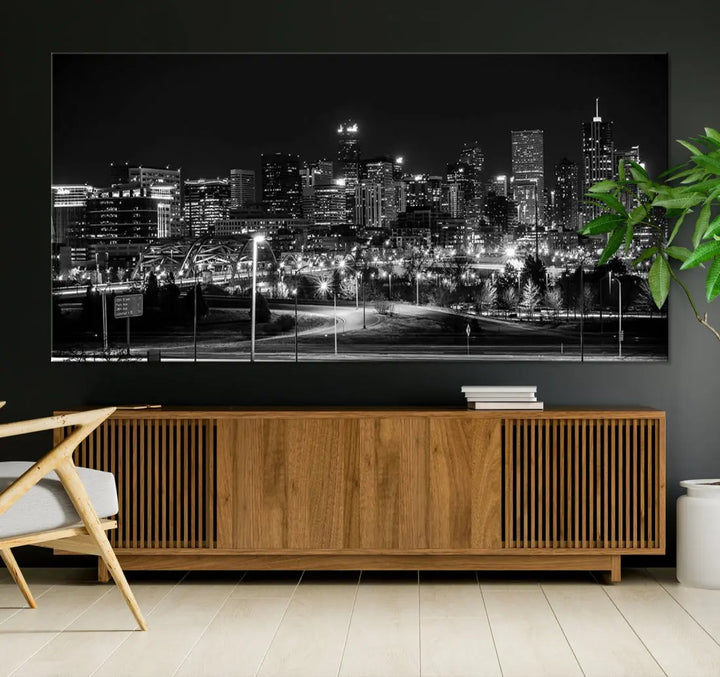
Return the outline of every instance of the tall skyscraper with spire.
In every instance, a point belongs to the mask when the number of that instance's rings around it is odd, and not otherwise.
[[[598,181],[612,179],[615,174],[613,132],[613,123],[609,121],[604,122],[599,112],[599,98],[595,99],[595,114],[591,121],[583,123],[582,128],[583,181],[583,194],[587,193],[590,187]],[[599,215],[600,211],[597,207],[585,204],[582,211],[583,224]]]
[[[344,120],[337,129],[337,167],[338,173],[337,178],[344,182],[346,201],[346,222],[351,223],[355,221],[355,209],[356,191],[359,181],[360,163],[359,129],[357,123],[351,120]]]

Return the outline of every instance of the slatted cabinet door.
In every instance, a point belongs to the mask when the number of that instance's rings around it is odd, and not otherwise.
[[[664,421],[658,418],[528,418],[506,419],[503,451],[505,483],[504,490],[504,547],[515,549],[539,548],[641,552],[663,551],[665,546],[664,506],[665,502]]]
[[[172,549],[211,549],[216,547],[216,424],[212,419],[192,418],[122,418],[114,416],[93,432],[77,449],[74,458],[77,465],[111,472],[115,476],[119,499],[118,528],[108,533],[113,547],[123,550]],[[56,444],[70,431],[66,429],[56,431]]]

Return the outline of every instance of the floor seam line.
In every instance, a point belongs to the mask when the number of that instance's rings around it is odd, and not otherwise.
[[[648,569],[645,569],[647,575],[653,579],[663,590],[692,620],[695,623],[703,630],[714,643],[720,647],[720,642],[694,617],[692,613],[681,604],[665,587]]]
[[[421,600],[420,597],[420,572],[418,569],[417,574],[417,593],[418,597],[417,601],[418,621],[418,671],[419,677],[422,677],[422,638],[421,640],[422,632]]]
[[[111,590],[107,590],[94,602],[90,604],[87,608],[82,610],[65,625],[60,630],[55,632],[50,638],[13,670],[12,672],[8,673],[7,677],[11,677],[15,674],[34,657],[56,638],[59,636],[90,608],[108,594]]]
[[[489,614],[487,607],[483,589],[479,579],[478,571],[475,571],[475,576],[478,587],[479,588],[487,622],[489,628],[498,666],[500,670],[501,677],[504,677],[504,672],[500,658]]]
[[[359,574],[354,597],[347,628],[339,665],[337,673],[337,677],[340,677],[347,644],[349,637],[352,620],[354,613],[362,575],[362,569]]]
[[[586,674],[569,639],[568,638],[562,625],[544,589],[544,585],[540,583],[539,587],[554,618],[565,639],[567,644],[570,649],[575,660],[584,677],[586,677]]]
[[[609,594],[602,583],[596,578],[594,573],[590,573],[600,586],[604,593],[616,609],[628,626],[632,631],[652,658],[664,675],[668,677],[668,674],[660,663],[658,659],[642,639],[637,631]]]
[[[93,677],[129,639],[136,630],[127,631],[127,636],[123,639],[113,651],[111,651],[105,659],[88,677]],[[163,601],[188,577],[190,571],[187,571],[174,585],[170,587],[166,594],[161,597],[148,613],[148,618],[150,618],[152,614]]]
[[[173,673],[172,672],[173,677],[180,671],[192,652],[206,634],[212,623],[227,603],[233,593],[239,586],[246,574],[244,571],[240,578],[232,587],[204,628],[183,658]]]
[[[255,673],[255,677],[258,676],[266,659],[271,647],[277,636],[280,627],[285,617],[297,590],[301,583],[306,572],[303,570],[298,581],[295,586],[293,591],[289,598],[284,611],[269,643]]]
[[[28,606],[24,606],[16,609],[12,612],[10,616],[0,622],[0,626],[23,611],[32,610],[32,608]],[[45,590],[39,594],[34,596],[36,601],[40,599],[49,592],[56,586],[52,585]],[[16,584],[12,580],[11,582],[13,587],[19,591]]]

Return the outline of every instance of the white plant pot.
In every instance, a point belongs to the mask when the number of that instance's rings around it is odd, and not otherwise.
[[[679,497],[677,503],[677,578],[680,583],[692,587],[710,589],[720,589],[720,485],[708,484],[719,480],[707,479],[681,481],[680,485],[687,489],[687,494]]]

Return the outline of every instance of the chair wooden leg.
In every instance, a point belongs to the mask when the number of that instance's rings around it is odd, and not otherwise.
[[[135,618],[141,630],[148,630],[147,625],[110,543],[93,507],[72,460],[68,460],[57,467],[56,471],[62,482],[74,506],[81,518],[88,532],[96,542],[103,560]]]
[[[25,599],[31,608],[35,609],[37,606],[25,579],[10,549],[2,549],[0,552],[0,556],[5,564],[10,574],[22,593]]]

